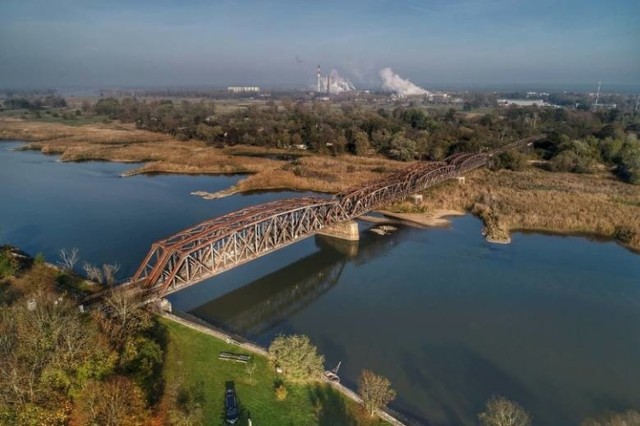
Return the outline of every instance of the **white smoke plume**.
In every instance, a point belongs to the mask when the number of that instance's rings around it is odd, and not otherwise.
[[[329,85],[331,94],[337,94],[345,92],[352,91],[356,90],[356,88],[348,79],[344,78],[339,74],[337,70],[332,69],[329,75]],[[322,92],[327,92],[327,76],[322,76],[320,82],[320,87]]]
[[[388,67],[380,70],[379,74],[383,81],[382,88],[385,90],[393,92],[400,96],[425,95],[431,94],[430,92],[416,85],[410,81],[402,78],[397,74],[393,72],[391,68]]]

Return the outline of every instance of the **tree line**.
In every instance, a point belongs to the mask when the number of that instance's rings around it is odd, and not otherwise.
[[[11,110],[16,109],[39,110],[47,108],[62,108],[67,107],[67,102],[62,96],[51,93],[43,96],[39,95],[13,96],[4,100],[3,104],[5,109],[9,109]]]
[[[469,114],[451,109],[428,109],[408,103],[388,108],[377,108],[352,103],[296,102],[286,99],[277,104],[260,106],[249,105],[230,112],[219,113],[214,102],[201,100],[197,102],[164,100],[142,101],[130,98],[103,98],[91,107],[94,113],[125,122],[135,123],[138,128],[172,135],[181,140],[197,139],[219,147],[241,144],[273,148],[299,148],[326,155],[350,154],[359,156],[382,155],[399,161],[424,160],[440,160],[456,152],[475,152],[495,148],[514,140],[539,133],[547,133],[547,139],[538,143],[532,157],[546,162],[545,167],[551,171],[582,173],[597,171],[602,164],[625,181],[640,183],[640,145],[638,138],[640,119],[632,110],[606,109],[585,111],[566,108],[512,107],[495,109],[485,114]],[[522,158],[516,158],[504,165],[514,169],[525,163]]]

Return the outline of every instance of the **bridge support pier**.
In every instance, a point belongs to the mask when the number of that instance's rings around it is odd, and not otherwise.
[[[323,229],[317,234],[325,235],[331,237],[342,239],[350,241],[359,241],[359,234],[358,225],[356,221],[350,220]]]

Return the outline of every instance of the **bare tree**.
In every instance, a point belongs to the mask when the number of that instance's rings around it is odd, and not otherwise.
[[[104,264],[102,270],[103,272],[104,284],[111,286],[116,283],[115,277],[116,273],[120,270],[120,266],[117,262],[113,264]]]
[[[59,256],[60,260],[58,263],[63,270],[67,272],[71,272],[74,268],[79,259],[79,254],[78,256],[79,251],[76,247],[71,249],[72,250],[62,249],[59,252]]]
[[[589,418],[584,420],[581,424],[581,426],[625,426],[640,425],[640,412],[635,410],[628,410],[622,413],[610,412],[596,418]]]
[[[360,374],[358,392],[363,401],[365,407],[372,417],[376,411],[384,408],[390,402],[395,399],[396,393],[391,387],[390,381],[385,377],[376,375],[376,374],[369,370],[365,370]]]
[[[98,283],[103,284],[104,278],[102,270],[97,266],[84,262],[83,268],[86,274],[88,279],[94,281]]]
[[[253,383],[253,381],[252,377],[257,367],[257,365],[253,359],[252,359],[247,363],[245,365],[245,369],[248,375],[249,379],[249,383]]]
[[[104,305],[107,309],[101,314],[100,323],[103,329],[110,338],[111,342],[117,347],[122,347],[133,336],[137,333],[149,327],[151,323],[151,315],[143,304],[143,300],[141,296],[133,290],[120,287],[114,287],[103,299]]]
[[[482,426],[531,426],[531,417],[520,405],[503,397],[495,396],[487,401],[485,411],[479,414],[479,419]]]
[[[115,277],[116,273],[120,270],[120,266],[118,263],[110,264],[103,264],[102,269],[98,266],[90,264],[85,261],[83,268],[88,278],[91,280],[99,283],[105,285],[113,286],[116,281]]]

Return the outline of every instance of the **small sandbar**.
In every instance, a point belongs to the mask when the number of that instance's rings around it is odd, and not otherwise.
[[[385,217],[415,224],[426,227],[443,227],[451,225],[448,217],[457,216],[464,216],[466,212],[458,210],[441,209],[425,213],[397,213],[384,210],[378,210],[377,212],[385,216]]]

